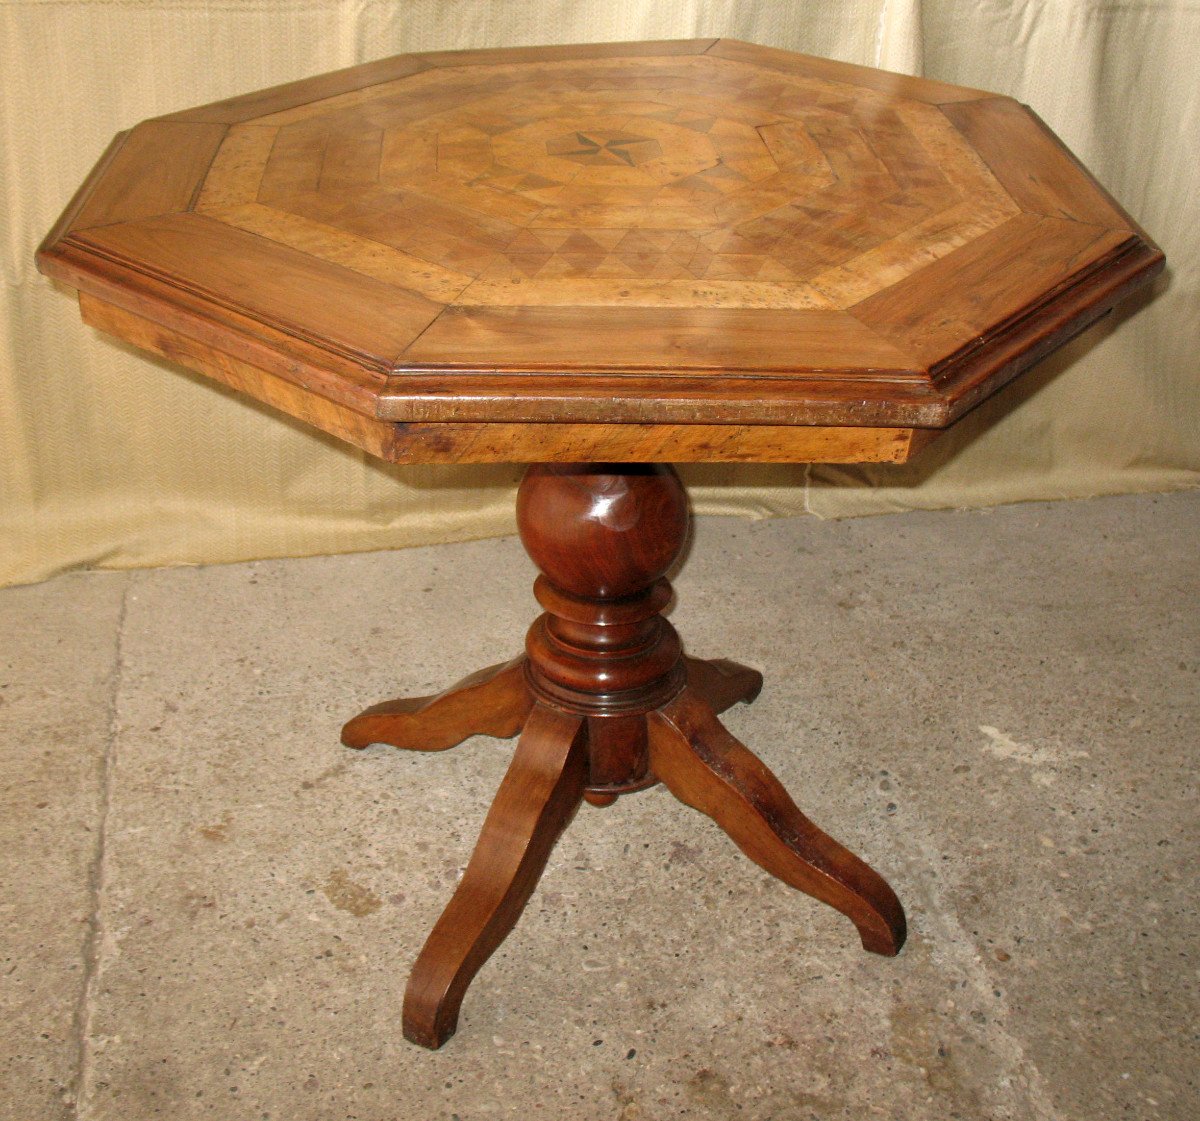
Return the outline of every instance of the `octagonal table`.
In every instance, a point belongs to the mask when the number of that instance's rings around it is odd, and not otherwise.
[[[985,397],[1079,331],[1163,268],[1162,253],[1029,110],[1006,97],[728,40],[409,54],[151,120],[117,137],[38,253],[41,270],[77,288],[87,323],[206,374],[393,463],[530,462],[518,495],[519,532],[541,574],[533,590],[543,608],[518,659],[480,672],[437,697],[383,702],[348,721],[343,742],[441,751],[476,733],[521,737],[463,879],[417,960],[404,1001],[404,1034],[434,1048],[452,1035],[468,983],[516,922],[561,831],[584,798],[597,806],[657,782],[716,821],[762,868],[847,915],[869,951],[895,955],[906,937],[903,909],[882,877],[806,819],[771,772],[723,727],[716,714],[757,694],[762,676],[733,662],[689,658],[662,612],[672,594],[664,576],[683,548],[690,512],[672,462],[902,462]]]

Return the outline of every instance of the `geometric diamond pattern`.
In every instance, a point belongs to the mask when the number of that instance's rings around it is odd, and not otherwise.
[[[449,67],[234,125],[205,181],[196,210],[313,252],[315,227],[361,239],[369,248],[362,267],[404,277],[412,291],[461,306],[558,306],[635,303],[641,306],[844,308],[903,277],[1008,220],[1020,210],[938,106],[816,79],[724,59],[681,57],[642,67],[632,89],[621,59],[574,60],[535,67]]]
[[[102,300],[126,299],[126,309],[363,415],[396,422],[696,424],[939,427],[951,422],[1161,270],[1164,256],[1028,109],[1007,97],[725,39],[671,43],[600,44],[402,55],[144,122],[117,139],[39,253],[41,268]]]

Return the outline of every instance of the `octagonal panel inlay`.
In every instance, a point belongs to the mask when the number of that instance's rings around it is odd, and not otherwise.
[[[197,210],[312,252],[314,223],[372,244],[361,267],[397,276],[431,299],[474,305],[840,308],[852,305],[1011,219],[1021,210],[938,106],[761,69],[740,61],[684,57],[641,68],[633,89],[621,60],[577,60],[529,68],[505,67],[443,69],[233,126],[204,184]]]
[[[666,44],[627,44],[403,56],[143,123],[115,148],[40,255],[44,269],[106,294],[116,274],[136,280],[171,323],[220,321],[225,344],[289,378],[305,376],[393,419],[583,420],[944,425],[1162,266],[1161,254],[1029,111],[1006,97],[726,40]]]

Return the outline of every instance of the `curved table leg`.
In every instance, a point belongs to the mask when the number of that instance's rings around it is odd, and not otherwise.
[[[360,749],[372,743],[385,743],[399,748],[427,751],[445,750],[478,733],[504,739],[516,735],[522,728],[534,701],[526,683],[524,670],[525,658],[480,670],[436,696],[393,700],[372,706],[345,723],[340,739],[347,746]]]
[[[763,677],[760,672],[727,659],[706,660],[685,656],[684,660],[686,669],[688,687],[709,705],[716,714],[722,712],[739,702],[750,703],[757,697],[763,686]]]
[[[650,768],[677,798],[711,817],[735,842],[746,855],[776,877],[842,912],[857,926],[865,950],[889,956],[897,954],[907,935],[904,912],[892,889],[874,870],[815,826],[801,812],[771,771],[723,727],[705,701],[688,689],[649,717]]]
[[[411,1042],[438,1049],[455,1031],[462,998],[475,974],[513,928],[533,891],[555,842],[581,802],[587,771],[585,728],[582,718],[538,705],[532,710],[460,884],[423,947],[408,982],[403,1007],[403,1033]]]

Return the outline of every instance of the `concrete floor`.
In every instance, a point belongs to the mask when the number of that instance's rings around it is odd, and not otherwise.
[[[767,671],[763,697],[726,715],[727,725],[765,758],[814,819],[869,860],[894,886],[910,913],[911,941],[894,961],[864,955],[847,920],[765,876],[709,822],[658,789],[577,815],[520,924],[470,990],[457,1037],[437,1054],[404,1043],[397,1012],[407,969],[455,883],[507,761],[508,744],[479,738],[441,756],[339,748],[338,725],[361,706],[394,694],[428,692],[515,651],[534,611],[528,563],[514,538],[409,551],[204,568],[84,574],[0,592],[0,1116],[9,1119],[459,1121],[512,1116],[619,1121],[672,1118],[1102,1121],[1199,1117],[1196,783],[1200,493],[827,522],[701,519],[672,616],[694,654],[735,657]]]

